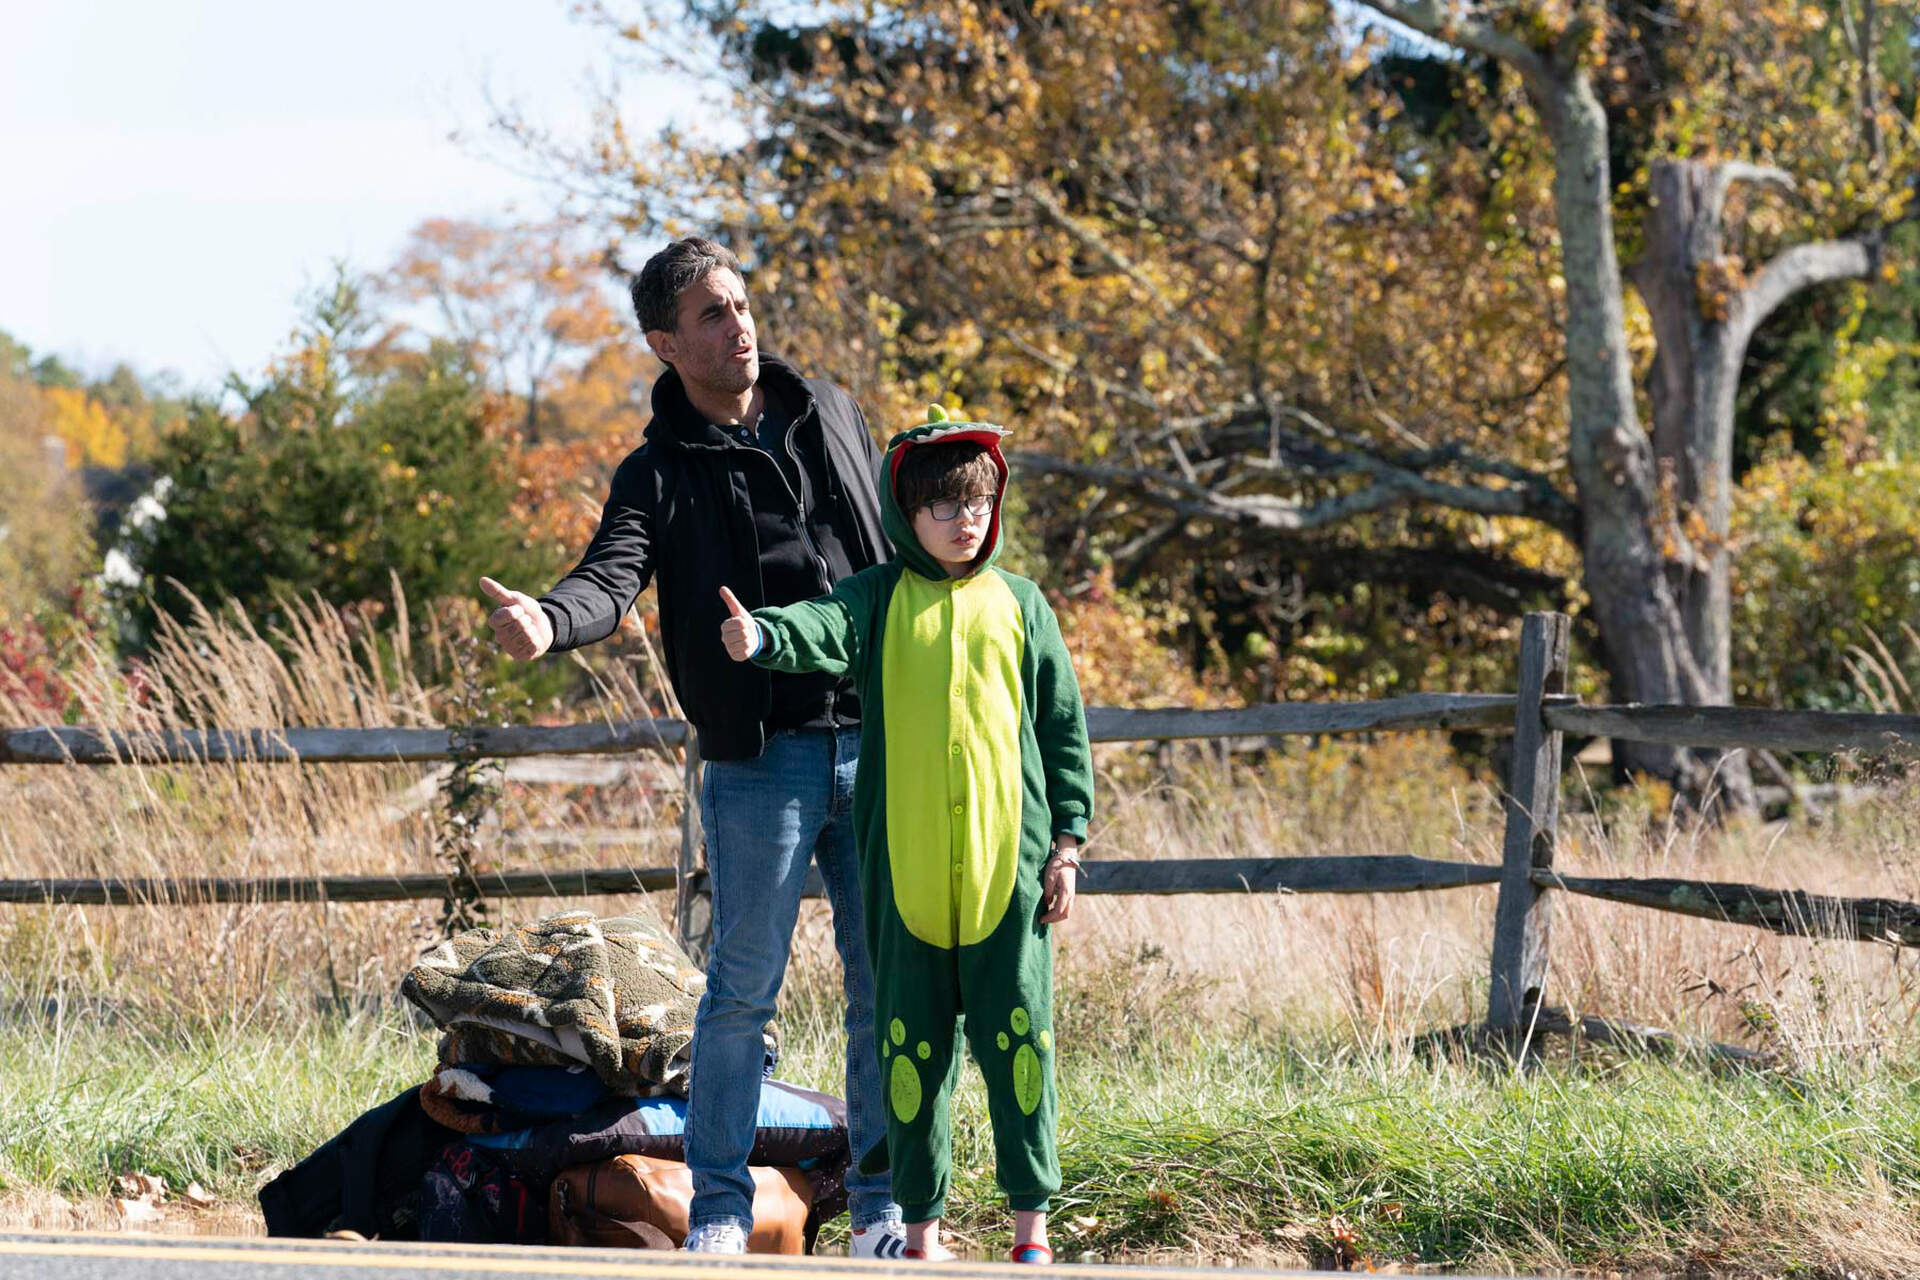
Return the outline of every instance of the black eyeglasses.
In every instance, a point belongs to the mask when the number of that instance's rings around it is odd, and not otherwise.
[[[938,500],[925,504],[924,508],[935,521],[950,522],[958,518],[963,508],[969,516],[983,517],[991,513],[997,503],[994,495],[972,495],[962,500]]]

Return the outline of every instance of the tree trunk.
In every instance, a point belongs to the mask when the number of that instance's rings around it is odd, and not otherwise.
[[[1556,210],[1567,290],[1566,352],[1569,383],[1570,464],[1583,512],[1584,583],[1593,601],[1616,699],[1653,703],[1700,703],[1711,691],[1695,661],[1683,616],[1666,569],[1658,474],[1651,442],[1638,420],[1623,313],[1623,283],[1613,236],[1606,116],[1584,73],[1573,69],[1531,86],[1554,141]],[[1692,758],[1682,749],[1652,744],[1615,743],[1615,761],[1665,780],[1683,792],[1699,796],[1707,780]]]
[[[1738,263],[1726,255],[1721,223],[1728,169],[1691,161],[1657,161],[1652,168],[1652,204],[1644,228],[1647,254],[1632,268],[1632,278],[1652,317],[1657,347],[1649,388],[1654,421],[1653,448],[1675,527],[1667,574],[1684,620],[1688,644],[1705,684],[1704,703],[1731,704],[1730,637],[1730,527],[1735,399],[1746,342],[1733,323],[1742,286]],[[1698,758],[1714,769],[1730,806],[1753,808],[1751,772],[1744,754],[1702,752]]]
[[[1667,573],[1685,623],[1688,644],[1705,683],[1707,704],[1730,704],[1730,525],[1736,395],[1751,334],[1772,310],[1793,293],[1815,284],[1869,274],[1877,261],[1878,238],[1800,245],[1753,272],[1726,250],[1723,222],[1726,197],[1735,181],[1791,186],[1789,176],[1777,170],[1736,163],[1658,161],[1650,173],[1653,202],[1645,227],[1646,253],[1631,275],[1651,314],[1657,345],[1649,390],[1654,418],[1653,448],[1678,522]],[[1751,808],[1752,782],[1744,754],[1700,755],[1716,764],[1729,804]]]
[[[1792,183],[1785,173],[1741,163],[1655,165],[1649,255],[1636,274],[1654,318],[1659,343],[1651,389],[1655,422],[1651,441],[1637,420],[1624,323],[1622,277],[1612,233],[1607,120],[1580,60],[1590,30],[1577,21],[1553,49],[1543,49],[1436,0],[1363,0],[1370,7],[1431,37],[1498,59],[1519,73],[1555,147],[1554,194],[1567,292],[1566,360],[1569,383],[1569,463],[1582,506],[1584,570],[1616,698],[1638,702],[1707,705],[1730,702],[1730,566],[1727,539],[1731,508],[1733,412],[1740,368],[1753,330],[1789,295],[1812,284],[1870,274],[1879,268],[1884,233],[1796,246],[1749,274],[1723,250],[1720,218],[1733,181]],[[1751,780],[1743,756],[1716,761],[1660,745],[1616,743],[1616,763],[1672,781],[1683,793],[1751,808]],[[1861,101],[1873,102],[1872,84],[1865,80]]]

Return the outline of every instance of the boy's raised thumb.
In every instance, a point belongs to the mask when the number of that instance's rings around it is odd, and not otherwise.
[[[728,587],[722,586],[720,591],[723,601],[726,605],[731,616],[736,617],[744,617],[749,616],[748,612],[740,603]]]
[[[512,604],[515,599],[515,594],[494,579],[484,576],[480,580],[480,585],[484,593],[497,602],[503,604]]]

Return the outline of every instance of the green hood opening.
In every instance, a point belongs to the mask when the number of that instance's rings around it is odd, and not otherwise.
[[[897,560],[921,576],[938,581],[950,577],[942,564],[919,544],[910,519],[900,506],[896,486],[899,468],[908,450],[924,444],[972,441],[985,446],[998,474],[995,506],[987,533],[970,573],[977,573],[996,561],[1000,549],[1002,509],[1009,469],[998,445],[1008,430],[995,424],[951,418],[942,406],[931,405],[926,422],[899,433],[889,441],[883,468],[883,483],[879,496],[883,527],[895,549]]]

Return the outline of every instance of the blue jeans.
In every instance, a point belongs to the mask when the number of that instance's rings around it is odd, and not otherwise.
[[[854,1164],[846,1176],[852,1224],[859,1229],[898,1215],[887,1175],[860,1175],[859,1157],[886,1138],[887,1127],[874,1032],[874,981],[865,946],[852,802],[860,732],[819,730],[775,733],[757,760],[706,764],[701,799],[707,841],[713,929],[706,988],[695,1017],[685,1153],[694,1184],[690,1226],[728,1221],[750,1230],[754,1187],[745,1167],[754,1136],[765,1054],[762,1029],[775,1013],[809,864],[817,860],[831,905],[836,946],[843,964],[846,1001],[846,1093]]]

